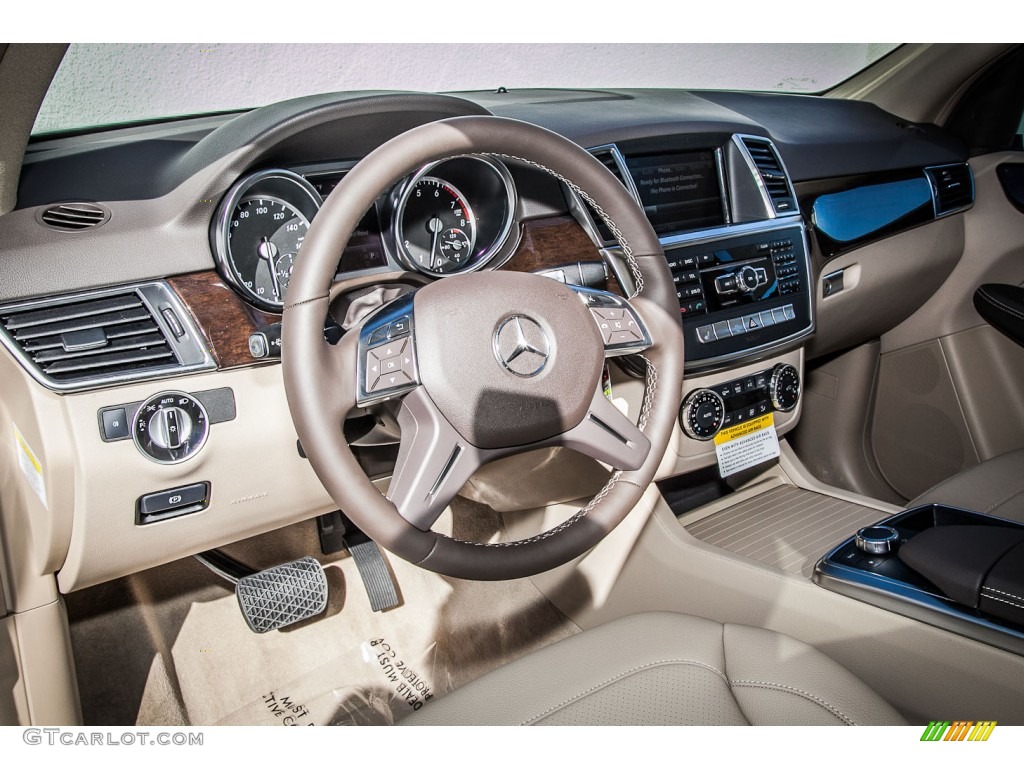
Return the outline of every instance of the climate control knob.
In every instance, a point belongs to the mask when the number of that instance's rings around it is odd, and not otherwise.
[[[785,412],[792,411],[798,404],[801,392],[801,386],[799,373],[793,365],[787,364],[779,364],[774,367],[769,382],[769,397],[775,410]]]
[[[692,392],[684,399],[680,412],[680,424],[684,432],[693,439],[704,441],[712,439],[722,427],[725,415],[725,404],[723,398],[717,393],[709,389],[699,389]]]

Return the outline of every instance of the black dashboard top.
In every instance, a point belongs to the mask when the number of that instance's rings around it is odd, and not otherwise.
[[[20,209],[68,199],[118,200],[151,199],[164,195],[194,174],[230,157],[231,165],[286,164],[361,157],[389,138],[417,124],[453,116],[489,113],[534,122],[566,135],[583,146],[664,137],[736,133],[770,136],[776,143],[795,182],[963,161],[968,150],[956,139],[936,126],[910,124],[868,103],[809,96],[736,92],[661,90],[530,90],[471,92],[447,95],[371,92],[317,95],[286,101],[235,115],[198,118],[32,142],[26,157],[19,190]]]

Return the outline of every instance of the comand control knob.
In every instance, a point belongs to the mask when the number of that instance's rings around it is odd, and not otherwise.
[[[157,394],[146,401],[140,406],[132,422],[132,436],[136,446],[147,458],[162,464],[174,464],[188,459],[201,449],[208,436],[209,425],[207,412],[202,404],[195,397],[183,392],[169,391]]]
[[[709,389],[699,389],[689,393],[684,400],[680,410],[680,424],[684,432],[690,437],[696,440],[704,441],[712,439],[722,427],[726,412],[724,400],[719,394]]]
[[[756,269],[748,265],[741,268],[736,274],[736,278],[737,286],[742,293],[749,293],[755,290],[760,284],[758,273]]]
[[[857,548],[869,554],[886,555],[894,552],[899,542],[900,534],[894,527],[882,525],[876,525],[860,529],[855,536],[855,544]]]
[[[801,386],[799,373],[793,365],[785,363],[774,366],[769,382],[769,395],[773,408],[777,411],[785,412],[792,411],[798,404],[801,392]]]

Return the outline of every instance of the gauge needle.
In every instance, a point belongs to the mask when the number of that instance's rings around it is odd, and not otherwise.
[[[433,233],[432,242],[430,252],[430,261],[428,268],[434,269],[434,260],[440,233],[444,227],[442,220],[436,216],[429,221],[429,228]]]
[[[281,300],[281,291],[277,274],[275,260],[278,253],[277,247],[269,241],[268,237],[263,237],[261,242],[257,249],[260,257],[267,260],[270,271],[271,279],[276,299]]]

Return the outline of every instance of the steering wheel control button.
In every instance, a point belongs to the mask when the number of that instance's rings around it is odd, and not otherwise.
[[[529,378],[540,374],[547,366],[553,352],[548,334],[538,322],[527,315],[515,314],[502,321],[495,330],[493,338],[493,349],[495,357],[504,370],[518,377]]]
[[[855,543],[858,549],[869,554],[880,555],[885,555],[893,553],[899,544],[900,536],[898,530],[890,526],[879,525],[866,527],[859,530],[855,537]]]
[[[210,483],[203,482],[142,496],[138,500],[136,506],[136,525],[145,525],[202,511],[208,507],[210,498]]]
[[[103,440],[107,442],[122,440],[130,437],[128,418],[126,409],[122,407],[104,409],[100,413]]]
[[[391,339],[409,334],[411,327],[411,321],[409,316],[403,316],[389,325],[387,333],[387,337]]]
[[[571,286],[583,303],[587,305],[602,337],[606,357],[632,354],[643,351],[651,346],[650,335],[637,314],[627,301],[616,295],[609,292],[582,286]]]
[[[209,419],[205,408],[199,400],[188,394],[174,391],[161,393],[144,402],[138,409],[131,425],[132,437],[138,449],[148,458],[159,463],[172,464],[184,461],[200,450],[205,443],[209,433]]]

